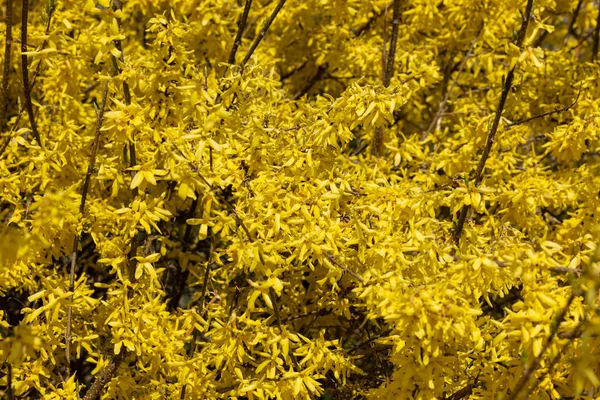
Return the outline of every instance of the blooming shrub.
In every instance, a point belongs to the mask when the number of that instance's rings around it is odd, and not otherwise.
[[[4,1],[2,102],[0,106],[0,388],[6,398],[83,399],[218,399],[433,399],[595,398],[600,392],[599,246],[600,196],[600,72],[598,61],[600,18],[598,2],[590,0],[288,0],[161,0]]]

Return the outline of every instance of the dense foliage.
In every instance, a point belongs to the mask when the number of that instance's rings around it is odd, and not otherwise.
[[[600,392],[600,246],[600,72],[598,58],[600,15],[597,0],[170,0],[30,0],[4,0],[2,101],[0,109],[0,387],[6,398],[237,399],[433,399],[595,398]]]

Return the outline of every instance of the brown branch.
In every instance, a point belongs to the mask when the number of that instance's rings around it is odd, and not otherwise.
[[[501,117],[506,101],[511,90],[514,79],[516,64],[508,73],[505,79],[501,95],[492,126],[488,133],[487,141],[482,155],[475,172],[474,179],[475,186],[478,186],[482,179],[485,167],[495,140]],[[522,24],[517,36],[516,45],[520,50],[523,46],[529,22],[531,18],[534,0],[527,0],[526,10],[522,20]],[[459,215],[455,231],[453,237],[454,241],[458,246],[461,236],[470,206],[463,206]]]
[[[556,114],[560,114],[567,111],[576,105],[580,97],[582,85],[580,84],[579,90],[577,95],[574,101],[570,105],[559,108],[530,117],[506,125],[505,129],[508,129],[514,126],[530,122],[530,121],[541,118],[551,115]]]
[[[316,315],[317,316],[321,316],[329,314],[332,311],[329,309],[317,309],[319,310],[314,310],[303,313],[290,316],[283,318],[282,317],[282,322],[285,322],[284,323]]]
[[[399,25],[401,21],[400,4],[400,0],[394,0],[393,7],[393,20],[392,35],[389,49],[387,59],[387,63],[385,73],[383,77],[383,86],[387,88],[390,84],[391,78],[393,77],[395,60],[396,51],[398,36]]]
[[[92,174],[94,173],[96,158],[100,140],[101,129],[104,117],[104,112],[108,96],[108,81],[105,81],[101,104],[97,116],[97,121],[94,139],[88,165],[87,171],[81,193],[81,200],[79,209],[80,219],[82,223],[85,215],[85,206],[86,200],[91,183]],[[77,261],[77,255],[80,238],[80,234],[76,232],[74,238],[71,256],[71,263],[69,275],[69,291],[71,294],[69,297],[69,304],[67,310],[67,318],[65,336],[65,351],[67,366],[67,380],[70,375],[71,343],[72,315],[72,306],[75,275],[75,269]]]
[[[3,72],[0,103],[0,131],[4,131],[7,122],[6,118],[8,109],[9,98],[8,100],[9,92],[9,78],[11,63],[12,26],[13,24],[13,0],[7,0],[5,20],[6,31],[5,38],[5,48],[3,66]]]
[[[394,71],[399,26],[401,21],[400,0],[394,0],[393,5],[393,10],[392,33],[389,50],[387,53],[387,64],[383,76],[382,83],[385,88],[389,87]],[[379,157],[383,156],[384,150],[384,141],[385,143],[383,127],[376,130],[374,140],[372,151],[373,154]]]
[[[374,13],[374,14],[367,22],[367,23],[355,31],[354,34],[356,37],[360,37],[364,32],[370,29],[374,22],[382,16],[386,11],[392,3],[393,2],[389,2],[383,9],[380,13]]]
[[[228,59],[228,64],[234,65],[235,63],[236,54],[238,49],[241,44],[243,33],[247,24],[247,20],[250,9],[253,0],[246,0],[245,6],[242,14],[238,23],[238,30],[231,49]]]
[[[128,255],[128,277],[131,282],[135,282],[135,265],[136,263],[134,258],[137,254],[138,242],[138,236],[137,234],[131,239],[130,248]],[[119,60],[113,54],[112,58],[115,74],[121,74],[122,70],[121,65],[123,65],[125,61],[123,48],[121,40],[115,40],[114,43],[116,48],[119,52]],[[136,166],[137,164],[135,141],[135,137],[128,139],[129,157],[129,166],[131,169],[131,178],[133,179],[136,173],[132,168]],[[123,87],[124,101],[128,107],[131,103],[131,95],[129,86],[125,79],[123,80],[122,87]],[[113,5],[116,12],[122,10],[122,5],[120,0],[114,0]],[[120,18],[116,18],[117,23],[120,31],[122,31],[122,21]],[[132,190],[132,200],[136,198],[137,194],[137,187]]]
[[[591,58],[591,62],[595,62],[597,55],[599,46],[600,38],[600,0],[598,0],[597,5],[598,11],[596,20],[596,24],[593,35],[593,42]]]
[[[12,378],[12,365],[11,363],[7,363],[7,396],[9,400],[14,400],[14,396]],[[10,3],[13,0],[9,0]]]
[[[549,269],[551,271],[559,273],[565,273],[572,274],[577,276],[581,276],[583,273],[583,271],[581,270],[565,267],[553,267]]]
[[[26,106],[26,103],[22,103],[20,107],[14,124],[13,125],[10,133],[14,132],[18,126]],[[37,78],[40,72],[42,63],[38,62],[30,83],[30,92],[34,88],[37,81]],[[46,24],[45,33],[46,37],[49,33],[51,24],[52,16],[54,12],[54,8],[50,8],[46,10],[48,14],[48,19]],[[11,140],[11,135],[9,134],[6,138],[4,143],[0,147],[0,157],[3,155]],[[44,50],[48,43],[48,39],[44,40],[39,50]]]
[[[476,386],[476,383],[471,383],[473,384],[469,384],[463,388],[452,394],[448,399],[449,400],[459,400],[471,395],[473,390]]]
[[[463,71],[467,61],[472,56],[474,48],[481,32],[483,28],[483,21],[475,36],[466,55],[462,61],[459,67],[457,74],[454,79],[450,87],[446,92],[441,102],[440,103],[439,108],[429,126],[427,130],[421,138],[422,141],[426,139],[436,125],[438,121],[445,112],[447,102],[452,91],[456,85],[459,77],[462,72]]]
[[[97,375],[92,384],[88,390],[82,400],[94,400],[98,398],[102,390],[107,383],[111,380],[119,366],[125,357],[127,353],[125,349],[121,349],[121,351],[118,355],[114,355],[111,360],[109,364]]]
[[[312,87],[320,80],[321,80],[327,70],[328,66],[329,65],[325,64],[319,66],[316,73],[302,90],[293,96],[293,100],[297,100],[299,99],[309,92]]]
[[[517,399],[521,391],[525,389],[528,381],[540,364],[542,358],[557,334],[560,325],[563,321],[577,293],[573,290],[567,302],[556,317],[552,321],[550,334],[546,340],[539,354],[534,359],[531,365],[525,367],[523,373],[516,386],[511,396],[512,399]]]
[[[22,73],[22,79],[24,95],[24,101],[30,122],[33,136],[40,146],[42,146],[41,139],[36,125],[31,96],[31,88],[29,82],[28,57],[25,53],[28,51],[27,46],[27,32],[28,18],[29,0],[22,0],[22,15],[21,38],[21,49],[22,53],[21,57]]]
[[[574,31],[574,26],[576,22],[583,3],[583,0],[579,0],[577,5],[573,12],[573,15],[566,33],[564,40],[564,45],[566,45],[568,41],[569,37]]]
[[[550,374],[553,369],[560,360],[562,356],[566,351],[572,344],[574,340],[569,340],[564,344],[550,362],[548,366],[542,375],[534,382],[533,386],[527,389],[524,394],[523,398],[528,399],[530,398],[529,394],[536,389],[538,385],[542,382],[545,377]],[[585,320],[585,319],[579,323],[577,327],[573,333],[578,333],[578,338],[581,334],[581,328]],[[559,334],[559,338],[564,338]],[[572,337],[567,337],[570,339]]]
[[[209,253],[205,270],[204,279],[201,291],[200,303],[199,307],[201,311],[201,317],[204,317],[206,313],[204,306],[207,289],[210,270],[210,266],[212,261],[212,255],[214,251],[214,237],[211,236],[211,241]],[[194,328],[191,341],[188,355],[188,359],[191,359],[195,351],[196,343],[196,329]],[[187,385],[184,384],[182,388],[181,395],[181,399],[185,399]]]
[[[255,50],[265,36],[267,31],[278,14],[282,8],[286,1],[287,0],[280,0],[276,6],[274,10],[265,23],[261,29],[258,35],[252,44],[248,52],[239,66],[243,69],[245,65],[253,54]]]
[[[337,266],[349,274],[359,282],[364,284],[364,282],[363,278],[358,275],[354,272],[349,269],[341,263],[331,254],[327,252],[323,252],[323,253],[329,261],[333,264]]]

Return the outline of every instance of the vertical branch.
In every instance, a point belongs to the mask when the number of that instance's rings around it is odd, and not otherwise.
[[[568,41],[569,37],[574,31],[574,26],[576,22],[583,3],[583,0],[579,0],[577,5],[573,12],[573,15],[566,33],[564,41],[564,45],[566,45]]]
[[[267,31],[278,14],[284,5],[287,0],[280,0],[279,2],[270,16],[261,29],[258,35],[252,44],[251,47],[241,63],[240,66],[243,69],[245,65],[248,61],[266,34]]]
[[[28,114],[33,136],[40,146],[42,145],[41,139],[36,125],[34,115],[31,97],[31,88],[29,83],[28,58],[26,52],[28,51],[27,46],[27,30],[28,18],[29,0],[22,0],[22,15],[21,38],[21,49],[22,53],[21,57],[22,71],[22,81],[24,93],[25,106]]]
[[[394,68],[399,26],[401,17],[400,8],[400,0],[394,0],[393,7],[393,22],[392,33],[389,50],[387,54],[387,59],[382,81],[384,87],[389,87],[394,72]],[[381,157],[384,152],[384,135],[383,128],[378,128],[375,133],[374,143],[372,151],[374,155]]]
[[[8,100],[9,92],[9,79],[11,60],[12,35],[13,13],[13,0],[7,0],[5,20],[6,31],[5,38],[5,48],[3,66],[3,71],[2,84],[0,96],[0,131],[4,131],[7,122],[6,118],[8,109],[9,98]]]
[[[383,79],[383,86],[387,88],[389,85],[394,72],[394,68],[399,26],[401,17],[400,12],[400,0],[394,0],[393,9],[393,24],[391,40],[389,49],[388,53],[387,62],[385,73]]]
[[[591,61],[594,62],[596,61],[599,46],[600,38],[600,0],[598,0],[597,5],[598,10],[595,29],[593,35],[593,44],[592,48]]]
[[[135,279],[135,262],[134,258],[137,254],[138,242],[138,238],[136,234],[131,240],[130,247],[128,254],[128,276],[132,283]],[[114,55],[112,58],[114,69],[116,74],[120,74],[122,71],[119,62],[123,65],[125,60],[124,56],[124,52],[121,40],[115,40],[114,44],[119,53],[119,60]],[[135,144],[135,137],[133,137],[128,139],[129,159],[129,167],[132,168],[137,165],[136,149]],[[122,84],[123,89],[124,101],[127,107],[131,104],[131,93],[128,83],[124,80]],[[113,0],[113,6],[116,11],[122,10],[122,5],[120,0]],[[122,20],[119,18],[115,18],[120,31],[122,31]],[[138,190],[135,187],[132,191],[132,199],[135,199]],[[132,179],[136,172],[132,169],[131,174]]]
[[[445,111],[447,102],[452,91],[457,83],[458,79],[464,68],[468,59],[472,56],[474,48],[481,32],[483,27],[483,21],[475,36],[466,55],[460,64],[458,72],[451,85],[444,95],[443,99],[440,103],[439,108],[434,117],[427,130],[420,139],[424,141],[427,137],[438,123],[438,122]],[[452,59],[450,62],[452,63]]]
[[[45,30],[45,35],[48,36],[50,29],[52,17],[55,9],[54,6],[47,5],[46,11],[48,17]],[[35,70],[31,80],[29,84],[30,91],[34,89],[41,67],[42,63],[38,62]],[[18,126],[26,106],[26,103],[23,103],[19,108],[15,122],[11,130],[11,132],[15,131]],[[5,140],[0,147],[0,158],[8,146],[10,142],[11,137],[12,136],[8,135]],[[44,50],[48,43],[48,39],[45,39],[40,48],[40,50]],[[8,91],[5,96],[3,92],[1,97],[4,97],[0,101],[4,100],[8,102]],[[12,10],[12,0],[9,2]],[[4,125],[0,130],[4,129],[6,127]],[[3,75],[8,78],[8,74]],[[7,121],[4,120],[6,125]],[[7,67],[5,63],[5,68]],[[11,39],[12,42],[12,36]]]
[[[499,102],[492,125],[488,133],[486,144],[474,175],[474,183],[477,187],[483,178],[483,173],[493,145],[499,125],[502,113],[513,83],[516,65],[508,72],[505,80]],[[523,16],[522,24],[517,37],[516,42],[517,47],[521,49],[523,45],[533,9],[533,4],[534,0],[527,0],[526,10]],[[470,207],[465,205],[460,211],[454,235],[453,236],[454,242],[458,245]]]
[[[8,399],[10,400],[14,400],[14,396],[12,380],[12,365],[11,363],[7,363],[7,391]],[[13,0],[8,0],[11,1]]]
[[[242,14],[238,23],[238,30],[232,46],[232,48],[228,58],[228,64],[234,65],[235,63],[236,54],[238,49],[241,44],[243,33],[245,29],[249,12],[253,0],[246,0],[245,6]]]
[[[200,304],[199,306],[201,318],[205,316],[206,311],[204,308],[205,299],[207,288],[210,270],[210,266],[212,261],[212,255],[214,251],[214,236],[211,236],[209,253],[207,258],[207,262],[205,270],[204,278],[201,290]],[[196,331],[195,327],[192,336],[192,341],[191,341],[188,355],[188,359],[191,359],[195,351],[196,343]],[[181,395],[180,399],[185,399],[187,385],[185,383],[182,388]]]
[[[108,81],[105,81],[104,88],[100,108],[97,115],[97,122],[94,139],[92,146],[92,151],[89,160],[87,171],[81,193],[81,199],[79,211],[80,215],[80,221],[83,221],[85,214],[85,205],[88,192],[90,187],[92,175],[95,167],[97,151],[99,146],[100,133],[104,117],[104,112],[108,96]],[[80,236],[76,231],[74,239],[71,256],[71,263],[69,275],[69,292],[71,292],[69,299],[69,304],[67,310],[67,318],[65,336],[65,351],[67,366],[67,380],[70,375],[71,369],[70,365],[71,353],[71,340],[72,318],[72,306],[75,275],[75,269],[77,261],[77,254]]]

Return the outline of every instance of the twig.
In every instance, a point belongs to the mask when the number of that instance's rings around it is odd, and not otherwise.
[[[261,29],[258,35],[252,44],[248,52],[239,66],[243,69],[245,65],[248,61],[266,34],[267,31],[278,14],[282,8],[286,1],[287,0],[280,0],[276,6],[274,10]]]
[[[499,125],[502,113],[507,99],[512,87],[516,66],[516,64],[508,73],[504,82],[502,92],[491,129],[488,133],[487,141],[482,155],[475,172],[474,179],[475,186],[478,186],[482,179],[486,163],[491,151]],[[523,16],[522,24],[517,37],[516,44],[518,48],[522,48],[525,38],[528,25],[531,18],[534,0],[527,0],[526,10]],[[465,205],[460,212],[455,232],[453,236],[454,241],[458,246],[461,236],[470,207]]]
[[[3,72],[0,105],[0,131],[4,131],[7,122],[6,118],[9,100],[8,98],[9,92],[8,88],[11,63],[12,26],[13,21],[13,0],[7,0],[5,20],[6,29],[5,40],[5,48],[3,66]]]
[[[389,87],[394,71],[395,60],[399,26],[401,21],[400,4],[400,0],[394,0],[393,9],[392,33],[389,50],[387,53],[387,64],[383,76],[382,83],[385,88]],[[384,132],[382,126],[376,130],[374,140],[372,153],[380,158],[384,152]]]
[[[293,96],[293,100],[297,100],[299,99],[309,92],[312,87],[320,80],[321,80],[327,70],[328,66],[329,65],[325,64],[319,66],[316,73],[313,77],[302,90],[295,95]]]
[[[113,356],[109,364],[97,375],[92,384],[88,390],[82,400],[94,400],[100,396],[100,393],[106,384],[111,380],[115,373],[117,369],[125,357],[127,353],[125,349],[121,349],[121,352],[117,355]]]
[[[576,269],[565,267],[554,267],[550,268],[550,271],[561,273],[565,273],[572,274],[577,276],[581,276],[583,272],[584,271]]]
[[[473,384],[469,384],[463,388],[452,394],[448,399],[449,400],[459,400],[471,395],[473,390],[476,386],[476,383],[471,383]]]
[[[14,400],[14,396],[12,378],[12,365],[11,363],[7,363],[7,391],[8,399],[10,400]],[[8,0],[11,1],[13,0]]]
[[[556,317],[552,321],[550,334],[546,340],[539,354],[534,359],[531,365],[525,367],[523,373],[516,386],[511,396],[512,399],[517,399],[521,391],[525,389],[528,381],[540,364],[542,358],[557,334],[560,324],[564,319],[577,293],[573,290],[567,302]]]
[[[22,15],[21,38],[22,79],[24,94],[24,100],[26,109],[29,116],[30,123],[33,136],[40,146],[42,146],[41,140],[35,121],[31,97],[31,88],[29,83],[28,58],[26,52],[28,51],[27,46],[27,30],[28,18],[29,0],[22,0]]]
[[[399,25],[401,21],[400,4],[400,0],[394,0],[393,16],[393,20],[392,35],[389,49],[387,59],[387,63],[385,73],[383,77],[383,86],[387,88],[389,85],[394,72],[395,59],[398,36]]]
[[[563,46],[567,44],[569,37],[574,31],[574,26],[576,22],[583,3],[583,0],[579,0],[577,5],[573,12],[573,15],[566,34],[564,39]]]
[[[545,117],[554,114],[560,114],[567,111],[576,105],[580,97],[582,86],[580,83],[579,91],[574,101],[570,105],[566,106],[550,111],[546,112],[527,118],[511,123],[506,125],[505,129],[508,129],[514,126],[526,123],[536,119]]]
[[[483,21],[475,36],[466,55],[462,61],[459,67],[457,74],[454,79],[450,87],[446,92],[444,97],[440,103],[439,108],[429,126],[426,132],[422,135],[421,140],[422,141],[426,139],[436,125],[438,121],[441,117],[444,114],[447,102],[452,91],[456,85],[459,77],[463,70],[469,58],[472,56],[474,48],[481,32],[483,28]]]
[[[355,353],[358,350],[366,346],[380,338],[389,335],[392,331],[392,329],[387,329],[389,330],[384,331],[377,335],[372,337],[369,339],[358,344],[348,351],[349,354]]]
[[[355,31],[354,34],[356,37],[360,37],[364,32],[370,29],[372,25],[378,18],[382,16],[392,3],[393,2],[389,2],[383,9],[384,10],[379,13],[374,13],[374,14],[367,22],[367,23]]]
[[[17,128],[24,112],[26,107],[26,103],[22,103],[18,111],[16,119],[13,125],[10,133],[14,132]],[[41,69],[42,62],[38,62],[35,70],[29,85],[30,91],[34,88]],[[52,16],[54,12],[54,8],[47,8],[48,18],[46,25],[45,32],[46,37],[49,33],[51,24]],[[6,136],[5,142],[0,147],[0,157],[1,157],[9,144],[11,139],[11,135],[10,134]],[[40,48],[41,51],[46,47],[48,43],[48,39],[43,41],[43,42]]]
[[[329,314],[332,311],[329,309],[317,309],[319,310],[314,310],[303,313],[290,316],[286,317],[287,318],[282,318],[282,322],[284,323],[304,318],[315,315],[320,316]]]
[[[97,117],[97,122],[94,139],[92,146],[92,151],[90,155],[87,171],[81,193],[81,200],[79,210],[80,220],[83,221],[85,214],[85,205],[88,192],[90,187],[92,174],[94,173],[97,152],[99,146],[101,129],[104,117],[104,112],[108,96],[108,81],[105,81],[101,104]],[[77,261],[77,255],[80,238],[80,234],[75,233],[71,256],[71,263],[69,275],[69,291],[71,294],[69,297],[69,304],[67,310],[67,316],[65,336],[65,350],[67,366],[67,377],[69,377],[71,370],[70,366],[71,350],[72,307],[75,274],[75,269]]]
[[[201,173],[198,167],[186,158],[184,154],[175,143],[171,142],[171,144],[180,155],[186,161],[188,165],[213,192],[215,188],[211,183],[207,181]],[[248,237],[251,241],[255,241],[254,235],[252,235],[236,212],[233,206],[227,199],[223,199],[225,203],[228,207],[230,211],[233,215],[236,222],[244,231]],[[222,192],[222,188],[218,187]]]
[[[201,291],[200,304],[199,306],[201,314],[200,314],[202,318],[206,313],[204,306],[207,289],[210,270],[210,266],[212,261],[212,255],[214,251],[214,237],[211,236],[211,241],[209,253],[205,270],[204,279]],[[194,327],[194,331],[192,335],[192,339],[188,355],[188,359],[191,359],[195,351],[196,343],[196,330]],[[187,385],[185,383],[182,388],[181,395],[181,399],[185,399]]]
[[[537,387],[543,380],[552,370],[560,360],[562,356],[568,348],[572,345],[573,341],[570,340],[565,343],[553,358],[550,362],[546,370],[534,383],[532,387],[528,388],[525,392],[523,397],[526,399],[530,398],[529,394],[537,388]],[[584,318],[578,325],[574,331],[568,332],[576,335],[572,336],[565,336],[558,334],[559,338],[563,338],[572,339],[580,337],[581,333],[582,333],[581,328],[586,320]]]
[[[598,14],[597,12],[596,24],[593,35],[593,42],[591,58],[591,63],[595,62],[597,55],[599,46],[600,38],[600,0],[598,0],[597,2]]]
[[[238,23],[238,30],[231,49],[228,59],[228,64],[234,65],[237,51],[241,43],[242,37],[247,23],[247,19],[252,2],[252,0],[246,0],[245,6],[242,14]]]
[[[135,261],[134,257],[137,255],[138,241],[137,232],[131,240],[130,247],[128,254],[128,275],[131,282],[135,282]],[[129,165],[131,169],[131,178],[133,179],[136,173],[133,169],[137,164],[135,141],[135,137],[132,137],[129,141],[128,145],[129,149]],[[123,87],[124,101],[127,107],[131,104],[131,95],[129,85],[124,79],[121,87]],[[123,48],[121,40],[115,40],[114,43],[116,48],[119,52],[119,60],[122,65],[125,61]],[[123,71],[117,61],[117,58],[113,55],[112,57],[115,74],[119,74]],[[113,5],[116,12],[122,9],[122,5],[120,0],[114,0]],[[122,22],[120,18],[116,18],[117,23],[120,31],[122,31]],[[132,190],[132,200],[136,198],[137,194],[137,187]]]
[[[323,253],[327,258],[330,262],[342,269],[353,277],[359,282],[364,284],[364,282],[363,278],[358,275],[354,272],[349,269],[341,263],[331,254],[327,252],[323,252]]]

